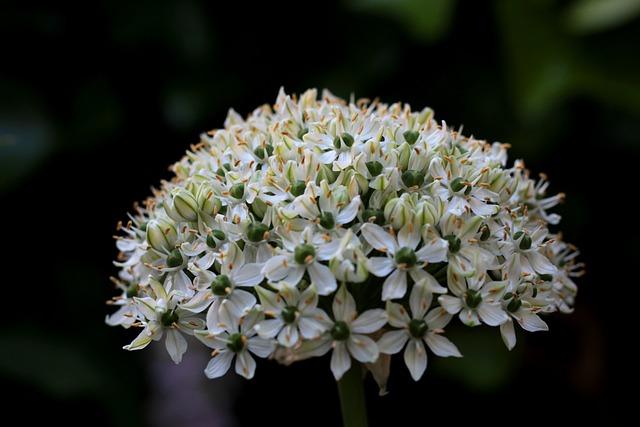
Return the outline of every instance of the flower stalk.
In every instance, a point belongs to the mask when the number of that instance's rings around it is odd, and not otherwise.
[[[359,362],[354,361],[351,367],[337,382],[338,387],[343,427],[368,427],[368,420],[366,400],[364,385],[363,367]]]

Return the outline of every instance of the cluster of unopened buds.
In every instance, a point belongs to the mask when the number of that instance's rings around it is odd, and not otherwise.
[[[417,381],[426,371],[428,353],[441,357],[462,356],[445,332],[449,322],[497,327],[508,350],[516,345],[516,329],[533,332],[549,329],[543,317],[553,312],[571,313],[577,290],[574,278],[583,273],[583,264],[575,261],[579,251],[547,227],[558,225],[561,217],[550,210],[563,200],[563,194],[547,195],[548,182],[543,174],[534,179],[521,160],[507,167],[507,144],[475,139],[436,122],[431,108],[413,111],[408,104],[342,99],[327,91],[307,90],[298,97],[281,89],[274,104],[258,107],[245,118],[230,109],[223,128],[206,132],[172,168],[172,180],[162,182],[143,203],[136,204],[126,224],[119,224],[116,286],[119,292],[109,303],[118,309],[106,317],[107,324],[140,329],[126,350],[138,350],[162,340],[174,363],[180,363],[192,336],[213,351],[204,372],[208,378],[221,377],[233,366],[237,374],[249,379],[256,374],[256,356],[287,363],[330,354],[330,369],[338,381],[356,359],[371,369],[383,389],[389,371],[379,367],[384,355],[402,353],[410,376]]]

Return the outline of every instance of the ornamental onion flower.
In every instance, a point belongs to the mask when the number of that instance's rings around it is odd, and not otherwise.
[[[164,337],[170,357],[178,364],[187,348],[183,334],[194,335],[214,352],[204,372],[209,379],[223,376],[236,358],[235,372],[248,379],[259,375],[254,357],[281,361],[277,354],[287,353],[286,361],[297,363],[332,352],[328,366],[339,385],[360,380],[360,370],[401,353],[412,379],[419,380],[427,368],[427,351],[438,357],[462,356],[444,329],[453,322],[472,329],[480,325],[497,330],[509,351],[516,344],[516,323],[526,332],[548,330],[544,317],[552,313],[571,313],[578,288],[575,279],[584,273],[584,265],[577,261],[580,252],[556,228],[562,219],[552,209],[566,198],[563,193],[549,194],[549,177],[540,173],[538,181],[519,158],[509,167],[507,156],[509,145],[466,136],[435,119],[434,111],[427,107],[414,111],[409,104],[339,98],[327,90],[310,89],[297,96],[280,90],[273,105],[261,105],[245,117],[230,109],[223,126],[204,133],[171,168],[172,179],[165,181],[118,226],[116,294],[109,303],[118,309],[106,318],[107,325],[142,330],[124,349],[139,350]],[[381,388],[386,385],[390,369],[380,369],[374,376]]]

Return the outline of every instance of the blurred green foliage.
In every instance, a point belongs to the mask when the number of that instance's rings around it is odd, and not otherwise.
[[[186,0],[63,2],[21,2],[0,0],[0,193],[8,264],[14,275],[2,279],[8,293],[5,321],[0,327],[0,378],[15,395],[2,403],[3,410],[26,398],[31,404],[55,406],[54,412],[26,414],[34,423],[59,418],[69,425],[88,425],[76,407],[89,407],[96,418],[90,425],[147,425],[145,402],[153,392],[154,380],[147,377],[145,356],[120,349],[133,336],[103,324],[113,290],[108,279],[116,253],[112,237],[116,223],[168,173],[167,169],[203,131],[222,126],[229,107],[245,115],[261,104],[274,102],[279,87],[298,94],[310,87],[327,88],[339,96],[378,97],[384,102],[403,101],[416,108],[431,106],[439,119],[479,138],[511,143],[510,159],[523,158],[533,171],[549,173],[552,192],[565,192],[569,197],[561,209],[564,236],[583,250],[588,274],[581,282],[576,314],[551,321],[550,332],[519,338],[517,349],[508,354],[493,330],[480,342],[475,331],[459,331],[464,360],[439,360],[432,356],[424,384],[404,384],[402,365],[395,368],[388,401],[372,409],[382,423],[385,405],[416,404],[416,396],[426,392],[433,400],[433,384],[481,405],[518,393],[533,406],[544,392],[582,406],[583,413],[560,414],[562,420],[616,421],[623,418],[624,397],[610,390],[613,378],[624,371],[631,356],[604,330],[624,323],[617,311],[600,301],[602,284],[627,283],[629,278],[602,266],[602,259],[632,264],[640,253],[636,244],[617,236],[634,231],[621,226],[611,207],[634,180],[632,160],[639,153],[640,117],[640,0],[503,0],[489,1],[419,0],[346,0],[303,6],[274,2],[253,5]],[[260,380],[295,380],[301,369],[264,366],[244,394],[266,400]],[[601,233],[609,214],[616,222],[609,236]]]

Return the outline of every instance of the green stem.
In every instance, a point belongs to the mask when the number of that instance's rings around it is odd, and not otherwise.
[[[364,387],[364,380],[361,362],[352,360],[351,368],[337,381],[343,422],[343,427],[367,427],[368,423]]]

